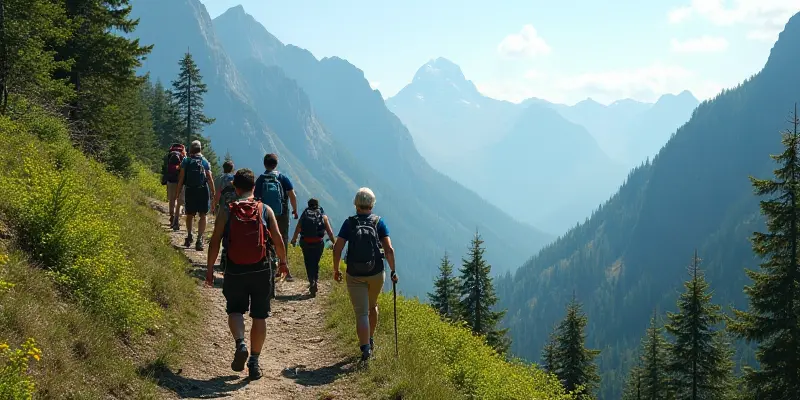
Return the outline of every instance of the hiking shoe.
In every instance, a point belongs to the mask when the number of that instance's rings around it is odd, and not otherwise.
[[[248,378],[251,380],[257,380],[261,378],[263,376],[262,373],[260,366],[257,362],[248,362],[247,366],[248,370]]]
[[[247,362],[249,354],[246,345],[242,342],[237,348],[234,355],[234,359],[231,364],[231,369],[236,372],[240,372],[244,370],[245,364]]]
[[[364,351],[366,352],[362,352],[361,360],[359,361],[363,362],[367,362],[371,357],[371,351]]]
[[[203,251],[204,249],[204,242],[202,239],[202,237],[199,237],[195,245],[195,249],[198,251]]]
[[[285,279],[285,281],[289,282],[293,282],[294,280],[295,279],[291,276],[290,272],[289,275],[288,273]]]
[[[184,243],[184,247],[188,247],[187,248],[191,247],[191,245],[193,241],[193,237],[191,236],[187,236]]]
[[[175,219],[171,226],[172,230],[177,232],[178,231],[180,230],[180,225],[178,220],[176,219]]]
[[[309,289],[311,297],[316,297],[317,289],[317,282],[315,281],[313,282],[311,282],[310,285]]]

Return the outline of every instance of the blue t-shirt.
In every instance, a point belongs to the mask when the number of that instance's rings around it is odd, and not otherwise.
[[[191,155],[184,158],[181,164],[181,169],[185,171],[191,161],[191,158],[196,158],[196,156],[191,156]],[[210,171],[210,164],[207,159],[206,160],[204,156],[200,155],[202,159],[202,163],[203,167],[206,171]]]
[[[337,236],[345,240],[349,240],[349,235],[351,231],[349,219],[345,219],[339,231]],[[377,228],[377,232],[380,240],[389,236],[389,230],[383,218],[381,218],[378,223]],[[361,216],[366,214],[358,214]]]

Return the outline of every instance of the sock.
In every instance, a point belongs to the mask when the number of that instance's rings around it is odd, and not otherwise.
[[[368,344],[364,345],[361,345],[360,347],[362,354],[369,354],[370,352],[370,345]]]
[[[242,345],[244,344],[244,339],[237,339],[235,340],[236,344],[236,347],[237,349]]]
[[[251,353],[248,362],[250,364],[254,364],[258,363],[258,358],[259,360],[260,353]]]

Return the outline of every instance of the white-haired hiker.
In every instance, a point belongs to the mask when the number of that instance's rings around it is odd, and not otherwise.
[[[374,193],[368,188],[360,188],[356,194],[354,201],[356,215],[350,217],[343,222],[334,247],[333,261],[335,281],[342,281],[339,266],[344,245],[349,242],[346,257],[347,268],[346,273],[347,290],[356,316],[356,327],[363,362],[371,357],[374,346],[374,334],[378,321],[378,308],[377,301],[385,280],[384,257],[388,262],[391,272],[391,279],[396,283],[398,278],[395,272],[395,256],[389,235],[389,229],[382,218],[372,213],[376,200]]]

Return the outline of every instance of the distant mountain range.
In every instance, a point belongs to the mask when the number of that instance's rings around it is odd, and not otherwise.
[[[488,258],[496,271],[508,271],[518,266],[533,252],[553,238],[528,225],[518,222],[474,193],[433,169],[417,151],[410,135],[398,118],[387,109],[379,93],[371,89],[361,70],[339,58],[316,59],[311,53],[298,47],[283,44],[239,6],[212,20],[199,0],[132,0],[134,16],[142,21],[134,34],[147,44],[156,44],[141,70],[167,84],[178,74],[178,61],[188,49],[196,60],[209,90],[206,99],[206,114],[217,119],[206,131],[218,153],[230,152],[237,166],[262,171],[264,153],[275,152],[281,157],[280,169],[293,179],[302,205],[310,195],[318,197],[335,224],[354,212],[351,199],[359,186],[370,186],[378,196],[376,212],[385,217],[397,246],[399,271],[405,271],[403,290],[410,294],[422,294],[429,288],[439,260],[446,250],[453,254],[463,253],[477,228],[486,240]]]
[[[655,154],[681,124],[688,120],[698,102],[689,92],[663,96],[654,104],[622,100],[606,106],[589,99],[572,106],[557,104],[534,98],[518,104],[493,99],[481,94],[473,83],[466,79],[459,66],[443,57],[424,64],[416,73],[411,83],[386,102],[389,107],[408,127],[420,152],[433,166],[523,221],[555,234],[560,234],[587,217],[618,188],[629,170]]]
[[[673,311],[693,253],[697,249],[717,304],[742,308],[748,307],[743,287],[751,283],[744,269],[758,269],[759,259],[753,254],[749,238],[753,232],[767,229],[758,208],[761,198],[754,196],[749,176],[769,179],[777,165],[770,155],[782,152],[780,131],[787,129],[787,117],[800,98],[800,77],[796,71],[800,56],[800,18],[800,13],[791,18],[775,44],[763,69],[739,85],[698,106],[689,121],[681,127],[652,160],[631,172],[622,188],[586,222],[571,230],[541,251],[514,274],[497,281],[501,307],[509,309],[505,323],[514,339],[512,352],[531,361],[537,360],[553,326],[563,315],[565,306],[575,294],[584,304],[588,319],[588,345],[602,350],[599,363],[603,376],[601,399],[619,399],[624,377],[654,310],[661,312]],[[742,351],[736,359],[752,362],[752,352]]]

